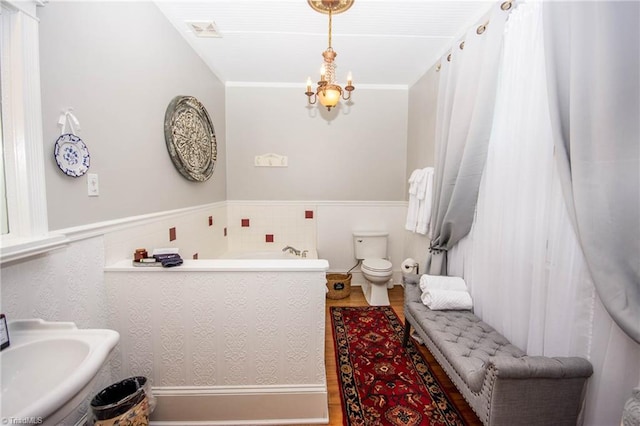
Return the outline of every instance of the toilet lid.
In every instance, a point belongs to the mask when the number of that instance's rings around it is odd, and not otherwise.
[[[369,270],[374,271],[387,271],[391,270],[392,266],[391,262],[384,259],[365,259],[362,263],[363,267]]]

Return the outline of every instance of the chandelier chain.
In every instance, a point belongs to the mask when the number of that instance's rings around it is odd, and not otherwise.
[[[329,21],[328,40],[328,47],[331,48],[332,36],[332,10],[333,9],[329,8]]]

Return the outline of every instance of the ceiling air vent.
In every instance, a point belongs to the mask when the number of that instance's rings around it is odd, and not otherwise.
[[[218,38],[222,37],[217,28],[215,22],[211,21],[186,21],[186,23],[193,32],[197,37],[214,37]]]

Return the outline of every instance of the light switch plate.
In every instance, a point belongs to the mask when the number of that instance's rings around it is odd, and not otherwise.
[[[89,173],[87,176],[88,196],[92,197],[96,197],[99,196],[99,186],[98,175]]]

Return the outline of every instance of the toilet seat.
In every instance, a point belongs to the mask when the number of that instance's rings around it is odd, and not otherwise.
[[[386,273],[392,271],[392,263],[384,259],[366,259],[362,261],[361,268],[374,273]]]

